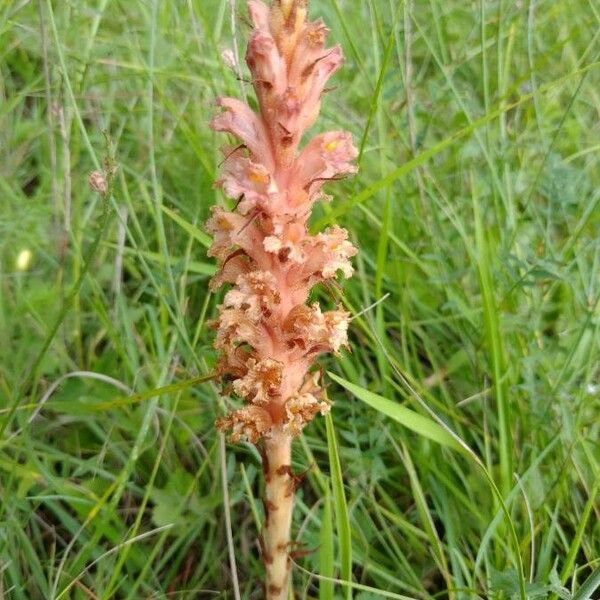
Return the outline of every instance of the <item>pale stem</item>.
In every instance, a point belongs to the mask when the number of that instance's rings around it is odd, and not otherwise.
[[[266,572],[266,600],[287,600],[290,580],[290,563],[289,556],[291,520],[292,516],[294,492],[294,481],[291,469],[291,448],[292,440],[291,436],[280,431],[265,439],[265,521],[263,531],[263,549]]]

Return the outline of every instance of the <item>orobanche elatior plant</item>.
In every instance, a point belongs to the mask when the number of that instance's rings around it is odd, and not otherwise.
[[[216,102],[222,110],[212,121],[212,129],[234,135],[239,144],[223,147],[222,175],[217,183],[236,204],[232,211],[215,206],[206,227],[213,236],[210,254],[218,260],[219,270],[210,283],[213,290],[226,283],[232,285],[219,309],[215,347],[219,350],[218,373],[224,384],[224,391],[245,401],[243,407],[218,420],[217,428],[230,432],[231,441],[246,440],[259,446],[262,455],[265,484],[265,520],[260,542],[266,570],[266,595],[271,600],[287,598],[290,578],[290,528],[296,479],[291,469],[291,441],[316,414],[329,411],[314,363],[319,354],[338,351],[347,344],[348,313],[340,309],[323,312],[317,302],[308,302],[310,290],[317,284],[335,279],[339,271],[346,278],[354,272],[349,260],[356,252],[344,229],[335,226],[313,236],[308,232],[308,221],[314,202],[331,199],[322,192],[324,183],[357,171],[351,161],[358,155],[349,134],[338,130],[317,135],[299,149],[303,135],[316,120],[327,81],[343,62],[340,47],[325,48],[327,30],[322,20],[307,21],[307,0],[275,0],[270,7],[257,0],[247,1],[253,28],[248,45],[246,57],[258,103],[257,112],[240,100],[220,97]]]

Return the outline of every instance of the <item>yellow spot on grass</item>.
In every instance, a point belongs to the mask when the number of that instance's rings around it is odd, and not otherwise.
[[[19,253],[15,261],[15,266],[18,271],[24,271],[28,270],[31,262],[32,256],[32,252],[28,249],[22,249]]]

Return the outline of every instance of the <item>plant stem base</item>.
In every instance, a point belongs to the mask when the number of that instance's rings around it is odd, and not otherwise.
[[[291,563],[289,555],[290,541],[290,532],[294,494],[294,480],[291,468],[291,451],[292,437],[282,432],[278,432],[265,440],[264,466],[265,482],[265,521],[262,535],[263,541],[263,556],[266,572],[266,600],[286,600],[288,596]]]

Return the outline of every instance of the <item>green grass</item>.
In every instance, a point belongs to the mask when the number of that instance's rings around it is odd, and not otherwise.
[[[343,301],[352,312],[351,353],[321,361],[334,375],[327,392],[335,402],[331,420],[317,419],[294,446],[294,468],[309,471],[299,492],[293,530],[313,552],[296,560],[294,583],[295,599],[421,599],[598,598],[600,593],[600,143],[600,10],[595,2],[414,0],[312,0],[312,14],[323,16],[348,59],[324,100],[319,128],[350,128],[361,151],[359,176],[329,187],[335,202],[316,209],[314,229],[336,222],[346,227],[360,250],[355,277],[345,284]],[[179,0],[175,2],[3,0],[0,9],[0,596],[13,599],[260,598],[261,565],[256,539],[261,484],[259,454],[248,445],[222,447],[212,422],[225,408],[214,383],[203,379],[215,361],[209,326],[220,299],[207,293],[207,282],[213,269],[202,224],[220,193],[213,189],[222,138],[207,128],[216,95],[250,93],[221,63],[220,50],[232,44],[231,4],[222,0]],[[87,176],[111,153],[118,166],[109,202],[89,191]],[[241,52],[249,29],[240,15],[233,28]],[[17,262],[23,250],[32,252],[26,269]]]

